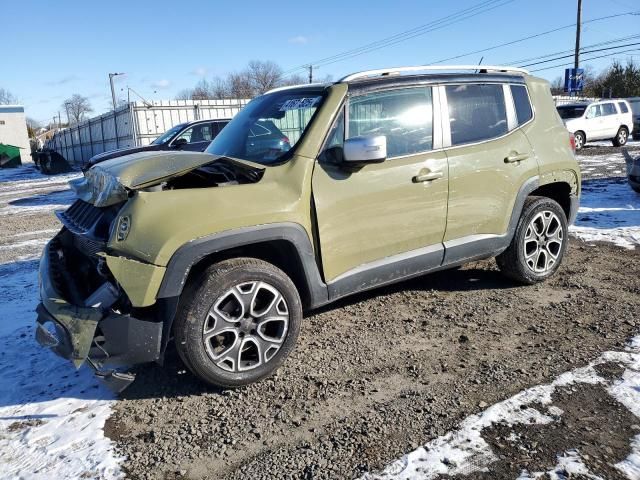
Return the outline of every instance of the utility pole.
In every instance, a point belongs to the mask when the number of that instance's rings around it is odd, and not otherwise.
[[[582,2],[582,0],[578,0],[577,11],[576,32],[575,53],[574,68],[577,69],[579,68],[579,54],[580,48],[581,26]]]
[[[309,84],[313,83],[313,65],[308,65],[309,75]]]
[[[116,100],[114,87],[113,78],[117,76],[124,75],[124,73],[109,73],[109,78],[111,91],[113,108],[114,112],[116,109]]]

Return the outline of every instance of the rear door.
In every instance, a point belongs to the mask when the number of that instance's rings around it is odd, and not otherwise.
[[[411,259],[405,270],[399,269],[369,278],[373,284],[385,283],[395,277],[407,276],[411,269],[430,268],[440,265],[442,258],[442,243],[446,222],[448,175],[446,156],[441,147],[439,115],[434,129],[434,99],[431,87],[419,86],[355,94],[349,98],[347,106],[335,123],[314,171],[312,186],[318,226],[322,264],[326,280],[330,283],[345,273],[371,271],[385,262],[398,265],[397,261]],[[387,141],[387,159],[381,163],[364,165],[359,168],[347,168],[340,160],[344,138],[385,134]],[[406,258],[389,258],[406,253]],[[363,286],[359,284],[353,287],[357,291]]]
[[[617,108],[614,102],[607,102],[602,104],[604,122],[603,123],[603,131],[602,133],[603,137],[607,139],[615,137],[622,122],[622,117],[619,113]]]
[[[533,113],[526,86],[522,85],[484,84],[472,84],[446,85],[442,89],[449,121],[443,121],[443,132],[449,164],[449,195],[447,225],[444,240],[446,251],[445,263],[473,256],[467,247],[479,242],[500,236],[506,233],[519,189],[527,180],[538,175],[538,166],[535,154],[528,140],[519,127],[533,120]]]

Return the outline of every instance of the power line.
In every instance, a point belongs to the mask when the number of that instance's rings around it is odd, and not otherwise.
[[[603,55],[583,59],[583,61],[588,61],[597,59],[604,58],[614,57],[621,54],[633,52],[640,52],[640,49],[630,49],[623,51],[610,53]],[[564,63],[533,70],[530,71],[531,73],[548,70],[550,69],[564,67],[568,66],[573,65],[573,61],[569,63]]]
[[[591,53],[596,53],[602,51],[612,50],[614,49],[623,48],[640,45],[640,42],[631,43],[622,45],[591,50],[589,51],[581,51],[580,53],[588,54]],[[520,68],[524,68],[537,65],[551,62],[566,58],[574,57],[574,54],[569,54],[567,55],[561,56],[529,64],[519,65]]]
[[[574,51],[573,49],[570,49],[539,56],[522,59],[513,61],[506,63],[500,63],[506,65],[516,65],[528,62],[546,58],[558,55],[570,53]],[[581,51],[582,50],[611,44],[634,39],[640,38],[640,34],[635,35],[631,35],[593,44],[586,46],[582,47]]]
[[[308,63],[286,71],[285,74],[289,74],[298,70],[305,69],[311,64],[315,66],[331,64],[380,49],[388,47],[445,27],[473,17],[516,1],[514,0],[488,0],[475,5],[453,13],[439,19],[429,22],[425,24],[376,41],[368,44]]]
[[[553,33],[569,28],[574,28],[576,23],[572,23],[543,32],[534,34],[511,41],[485,48],[468,52],[436,61],[428,62],[428,64],[437,64],[452,60],[453,60],[476,54],[483,53],[503,47],[512,45]],[[599,17],[582,22],[582,25],[627,15],[634,15],[640,13],[636,11],[631,11],[623,13]]]

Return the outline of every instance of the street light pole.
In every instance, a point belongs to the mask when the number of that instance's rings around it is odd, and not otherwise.
[[[124,75],[124,73],[109,73],[109,78],[111,91],[113,108],[114,112],[116,109],[116,100],[114,87],[113,78],[117,76]]]

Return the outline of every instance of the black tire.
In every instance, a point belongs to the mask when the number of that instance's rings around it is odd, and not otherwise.
[[[578,131],[574,133],[574,137],[576,148],[576,150],[579,150],[583,148],[586,142],[586,137],[583,131]]]
[[[289,277],[274,265],[261,260],[250,258],[237,258],[219,262],[211,266],[195,279],[182,295],[187,295],[181,303],[174,326],[176,350],[186,366],[197,376],[211,385],[227,388],[239,387],[259,381],[271,375],[280,367],[295,345],[302,321],[302,307],[298,291]],[[268,348],[279,348],[267,359],[267,351],[262,351],[259,345],[263,339],[262,334],[257,333],[261,326],[260,320],[246,313],[247,306],[242,306],[239,295],[253,296],[248,307],[252,312],[258,301],[258,292],[267,292],[267,296],[273,291],[268,288],[273,289],[274,300],[262,300],[272,304],[264,315],[271,315],[271,308],[282,309],[277,312],[283,318],[288,315],[286,322],[277,315],[262,319],[264,323],[283,324],[276,326],[281,341]],[[235,324],[237,329],[228,328],[223,333],[205,341],[206,331],[210,322],[217,328],[217,322],[226,325]],[[237,320],[217,318],[224,307],[230,310],[229,319],[236,315],[237,307],[243,309]],[[214,348],[223,348],[225,343],[233,345],[222,349],[222,360],[214,355]],[[249,359],[239,372],[243,356],[253,357],[253,367]],[[237,306],[227,307],[225,303],[237,302]],[[242,350],[243,341],[250,347]],[[238,357],[234,352],[239,341]],[[251,290],[240,291],[249,288],[256,289],[254,294]]]
[[[625,127],[620,127],[616,135],[612,140],[612,144],[616,147],[620,147],[626,145],[628,141],[629,133],[627,128]]]
[[[523,284],[534,284],[545,280],[555,273],[561,264],[566,248],[568,237],[568,227],[565,213],[558,203],[547,197],[532,196],[526,200],[513,238],[509,247],[502,253],[496,259],[499,268],[504,275]],[[551,212],[550,218],[555,218],[547,227],[543,227],[543,237],[557,221],[557,227],[561,231],[556,235],[561,235],[561,241],[558,246],[557,240],[541,239],[545,246],[541,247],[539,241],[534,239],[538,237],[533,225],[534,219],[540,219],[539,215],[545,216],[546,212]],[[538,252],[542,250],[542,255],[538,254],[535,259],[525,257],[526,249],[532,244],[536,246]],[[553,262],[548,269],[541,271],[536,271],[539,259],[544,258],[545,263]],[[534,238],[525,241],[530,228]],[[552,233],[557,234],[554,228]],[[554,260],[552,254],[556,255]],[[533,267],[529,262],[534,263]]]

